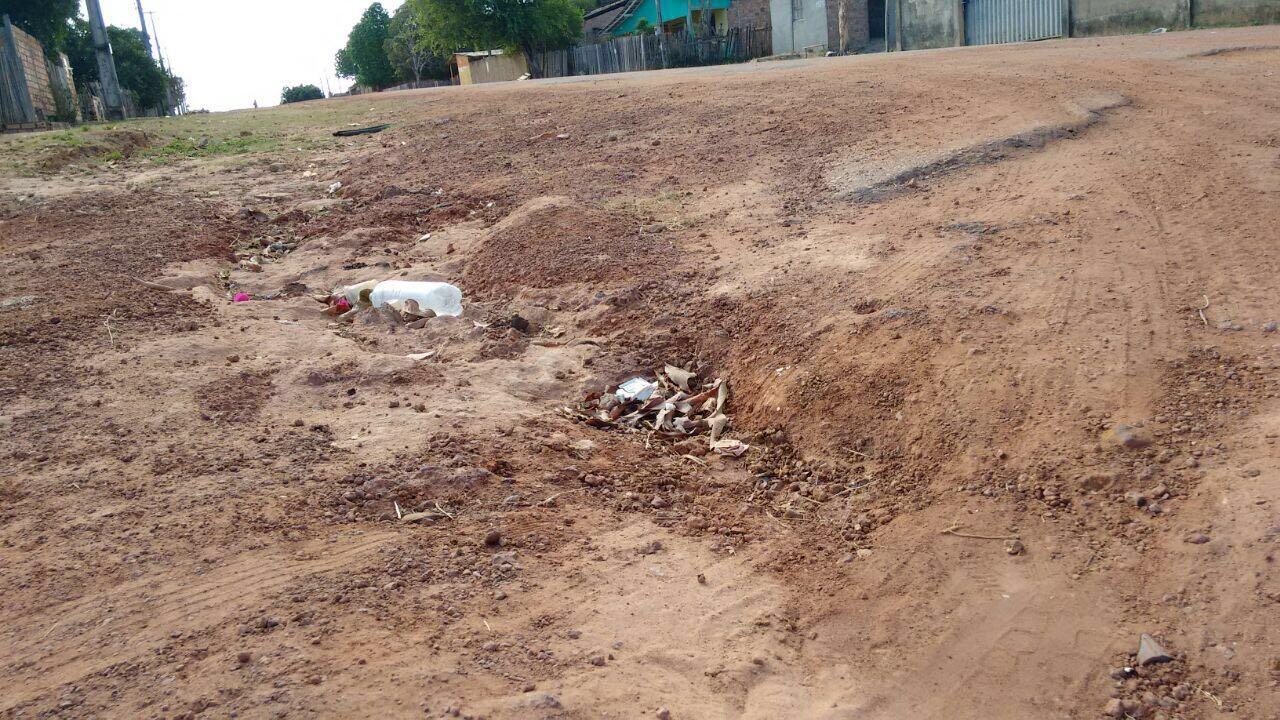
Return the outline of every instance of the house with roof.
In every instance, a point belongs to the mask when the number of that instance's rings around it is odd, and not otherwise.
[[[769,20],[769,8],[767,0],[616,0],[584,14],[584,35],[589,41],[641,32],[653,32],[660,28],[664,32],[703,31],[723,35],[732,27],[750,26],[767,28]]]

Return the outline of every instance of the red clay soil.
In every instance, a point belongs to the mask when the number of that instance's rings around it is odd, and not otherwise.
[[[1280,245],[1280,28],[1263,27],[736,66],[386,94],[328,101],[355,121],[392,121],[386,133],[238,163],[209,158],[160,167],[127,160],[96,184],[62,175],[1,179],[0,242],[6,280],[0,298],[0,717],[945,718],[1275,718],[1280,711],[1280,583],[1275,575],[1280,431]],[[752,446],[740,459],[708,453],[707,442],[589,427],[561,409],[664,362],[730,381],[729,435]],[[466,293],[466,313],[412,329],[373,313],[338,324],[310,297],[362,279],[447,279]],[[1162,645],[1167,661],[1141,665],[1136,655],[1143,632]],[[265,254],[261,273],[232,262],[247,247]],[[229,117],[303,118],[288,107]]]

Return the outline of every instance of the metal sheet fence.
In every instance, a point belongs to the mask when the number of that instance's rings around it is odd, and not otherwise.
[[[728,30],[725,34],[698,36],[688,32],[661,35],[651,34],[625,36],[598,43],[574,46],[563,50],[543,54],[542,70],[545,77],[601,74],[742,62],[771,54],[771,28],[738,27]]]
[[[1066,0],[969,0],[965,5],[965,28],[967,45],[980,45],[1038,40],[1066,36]]]

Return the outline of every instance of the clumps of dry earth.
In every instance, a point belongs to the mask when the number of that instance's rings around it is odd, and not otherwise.
[[[1275,45],[1271,28],[1058,44],[712,69],[568,83],[387,94],[332,101],[323,122],[394,122],[382,134],[340,141],[309,125],[307,147],[238,160],[200,156],[168,167],[122,157],[112,169],[136,185],[74,187],[61,176],[7,181],[0,224],[7,283],[0,306],[0,502],[4,717],[391,715],[466,717],[1131,717],[1143,720],[1270,716],[1277,703],[1274,445],[1280,430],[1274,324],[1272,142],[1257,52],[1204,54],[1224,43]],[[462,317],[330,316],[315,298],[372,278],[451,281],[466,295]],[[905,166],[851,197],[843,180]],[[1078,128],[1063,102],[1095,108]],[[289,107],[246,117],[305,120]],[[1131,102],[1088,106],[1102,92]],[[631,379],[661,392],[638,400]],[[806,106],[802,122],[779,108]]]

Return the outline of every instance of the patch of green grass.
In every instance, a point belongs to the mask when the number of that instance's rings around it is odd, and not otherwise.
[[[107,162],[166,164],[188,159],[247,157],[258,159],[278,152],[296,158],[298,149],[307,152],[345,148],[354,142],[330,136],[333,131],[355,125],[371,125],[389,121],[398,129],[420,117],[419,100],[390,94],[385,97],[344,98],[278,107],[163,118],[141,118],[118,122],[87,124],[73,129],[0,136],[0,175],[36,176],[67,171],[97,172]],[[139,138],[122,138],[119,133],[129,131],[145,134],[145,147],[139,147]],[[374,139],[356,140],[355,144],[384,143],[387,135]],[[64,153],[63,162],[48,163],[68,149],[80,152]]]
[[[68,147],[82,147],[88,144],[84,138],[77,135],[70,130],[56,132],[51,138],[53,144],[64,145]]]
[[[252,136],[220,139],[181,137],[170,140],[167,144],[149,147],[137,154],[141,157],[148,158],[154,162],[165,163],[184,158],[204,157],[239,154],[274,150],[280,146],[280,140],[250,135]]]

